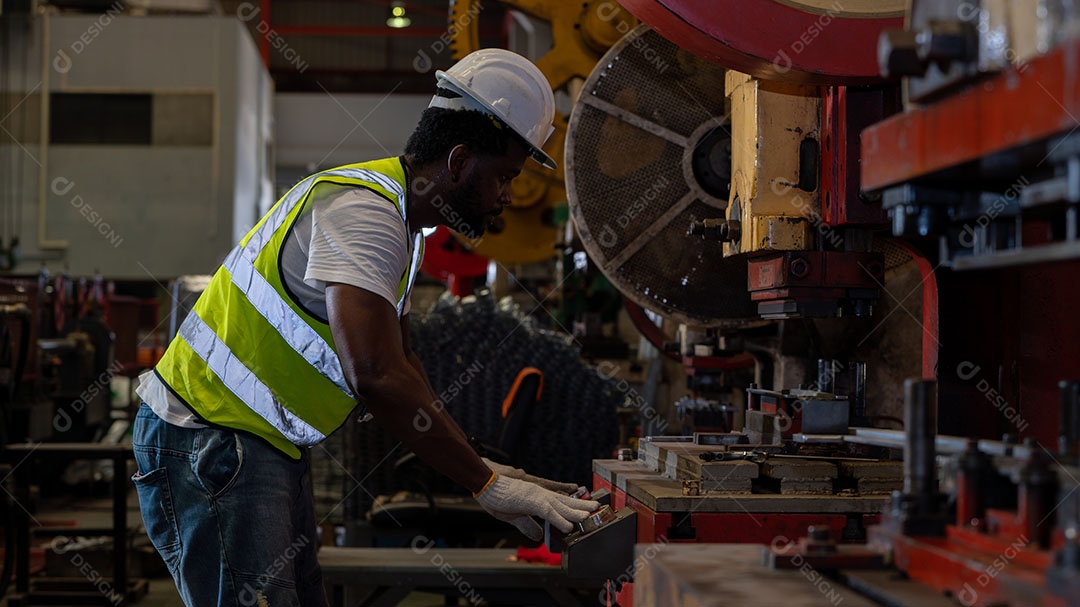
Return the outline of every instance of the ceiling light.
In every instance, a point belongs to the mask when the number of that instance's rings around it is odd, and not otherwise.
[[[394,28],[403,28],[407,27],[411,24],[411,20],[406,14],[405,4],[403,0],[396,0],[391,3],[391,15],[386,22],[387,26]]]

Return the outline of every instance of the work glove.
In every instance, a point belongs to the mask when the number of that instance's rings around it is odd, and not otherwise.
[[[564,483],[543,478],[531,475],[521,469],[506,465],[496,463],[486,458],[481,458],[485,464],[499,475],[536,484],[545,489],[559,493],[571,494],[579,489],[578,485],[571,483]]]
[[[543,530],[530,516],[540,516],[564,533],[570,532],[575,524],[600,507],[599,502],[578,499],[548,490],[532,483],[502,475],[496,472],[493,478],[484,489],[474,496],[477,501],[486,511],[497,519],[510,523],[532,540],[540,540],[543,536]]]

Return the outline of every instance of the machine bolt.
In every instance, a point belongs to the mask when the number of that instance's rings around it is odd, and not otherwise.
[[[721,234],[725,242],[733,242],[739,240],[741,237],[741,222],[738,220],[728,220],[725,225],[721,227]]]
[[[815,526],[808,526],[807,533],[807,538],[818,542],[829,541],[831,533],[829,527],[819,526]]]
[[[710,221],[712,220],[704,220],[702,221],[696,221],[692,222],[688,230],[688,235],[695,236],[699,236],[705,239],[719,237],[719,227]]]
[[[789,270],[792,276],[796,278],[804,278],[810,273],[810,265],[804,258],[796,258],[791,261]]]
[[[826,554],[836,552],[836,545],[831,536],[831,530],[826,526],[816,525],[808,526],[807,535],[804,544],[806,554]]]
[[[687,233],[692,236],[700,236],[704,239],[709,239],[718,240],[722,242],[732,242],[738,240],[741,236],[741,222],[737,220],[733,220],[717,218],[711,218],[692,222]]]

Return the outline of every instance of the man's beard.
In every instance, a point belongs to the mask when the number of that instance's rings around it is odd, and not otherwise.
[[[460,191],[455,194],[449,203],[449,207],[455,212],[456,218],[452,216],[446,217],[448,227],[470,239],[480,238],[486,230],[487,217],[479,211],[481,195],[478,176],[472,175],[463,185]]]

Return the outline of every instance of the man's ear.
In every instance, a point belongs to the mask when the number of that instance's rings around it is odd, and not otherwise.
[[[449,152],[447,160],[447,168],[452,182],[457,182],[466,174],[468,166],[473,158],[473,153],[465,144],[458,144]]]

